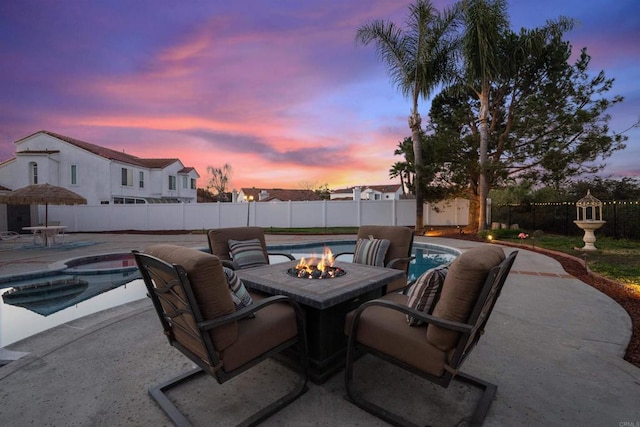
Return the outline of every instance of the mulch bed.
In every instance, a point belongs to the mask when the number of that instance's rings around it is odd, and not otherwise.
[[[634,365],[640,368],[640,293],[637,289],[635,292],[632,288],[595,274],[586,268],[583,262],[579,259],[566,254],[554,251],[522,245],[500,242],[502,244],[521,248],[534,251],[556,259],[562,266],[567,273],[586,283],[602,292],[614,300],[627,311],[631,318],[632,322],[632,336],[625,355],[624,359]],[[439,237],[453,238],[477,241],[483,241],[480,237],[472,233],[466,233],[462,234],[458,231],[438,233]]]

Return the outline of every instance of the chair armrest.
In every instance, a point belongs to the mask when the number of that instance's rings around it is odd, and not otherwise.
[[[281,256],[283,256],[288,258],[291,260],[295,260],[295,257],[292,255],[288,253],[284,253],[268,252],[268,255]]]
[[[276,295],[261,300],[233,313],[203,322],[198,323],[198,326],[201,330],[206,331],[223,325],[229,323],[247,318],[253,314],[271,304],[282,302],[290,304],[294,309],[298,318],[303,318],[304,314],[298,303],[291,299],[290,297],[282,295]]]
[[[385,266],[387,268],[394,268],[395,265],[401,262],[409,262],[415,259],[415,256],[410,256],[408,257],[396,258],[389,261]]]
[[[342,252],[338,254],[336,254],[334,255],[334,259],[338,260],[338,257],[345,255],[352,255],[353,257],[354,253],[355,252]]]
[[[451,330],[469,334],[473,329],[473,325],[448,320],[433,316],[411,308],[403,304],[383,299],[375,299],[360,305],[355,314],[351,328],[351,332],[352,334],[363,311],[368,308],[374,306],[379,306],[405,313],[423,321],[426,323],[431,324]]]

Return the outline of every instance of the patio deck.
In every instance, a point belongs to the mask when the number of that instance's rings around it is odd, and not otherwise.
[[[486,426],[581,424],[586,425],[634,425],[640,423],[640,370],[621,359],[630,338],[630,319],[624,310],[610,298],[567,274],[554,259],[521,249],[483,338],[464,366],[465,371],[498,384],[498,393],[486,420]],[[77,320],[8,346],[9,350],[21,351],[29,354],[0,368],[0,425],[50,424],[55,425],[169,425],[168,420],[147,394],[148,387],[188,368],[191,363],[167,344],[162,335],[149,300],[141,300]],[[203,376],[171,394],[195,425],[229,425],[260,403],[265,391],[271,395],[287,385],[287,369],[269,360],[262,366],[223,385]],[[435,425],[459,425],[470,412],[475,390],[454,383],[447,391],[394,374],[384,387],[369,387],[371,391],[411,418]],[[135,235],[73,234],[67,236],[70,241],[92,241],[90,246],[66,250],[45,248],[24,250],[0,247],[0,276],[47,268],[48,264],[77,256],[143,248],[154,242],[169,242],[194,247],[206,247],[205,235]],[[387,425],[346,401],[342,371],[321,385],[309,384],[310,391],[263,425]],[[379,377],[392,368],[370,358],[364,358],[356,365],[364,374],[376,372]],[[463,249],[480,244],[475,242],[418,237],[415,241],[427,241]],[[268,236],[266,242],[319,240],[314,236]]]

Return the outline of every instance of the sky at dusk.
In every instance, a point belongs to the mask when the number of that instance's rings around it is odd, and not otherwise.
[[[379,17],[403,24],[410,1],[384,0],[237,0],[233,1],[103,0],[9,0],[0,2],[0,162],[14,156],[15,141],[43,129],[142,157],[177,158],[200,173],[199,187],[207,185],[207,166],[232,165],[231,188],[254,187],[300,188],[327,184],[332,189],[355,185],[389,184],[388,169],[402,158],[392,155],[400,140],[410,135],[407,120],[411,104],[392,84],[373,47],[357,46],[353,40],[358,27]],[[639,0],[510,0],[509,13],[512,29],[533,28],[564,15],[580,22],[567,36],[576,52],[585,45],[592,58],[590,69],[594,74],[602,69],[616,81],[608,96],[623,95],[626,101],[610,110],[612,131],[621,132],[640,119],[640,6]],[[608,159],[604,174],[614,176],[640,176],[640,128],[628,131],[627,148]],[[429,100],[421,102],[420,112],[425,121],[431,104]],[[434,0],[439,9],[452,1]]]

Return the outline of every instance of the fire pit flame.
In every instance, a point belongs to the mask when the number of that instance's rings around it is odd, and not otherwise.
[[[313,279],[328,279],[341,276],[347,273],[343,269],[333,266],[334,262],[334,258],[331,250],[325,246],[324,253],[320,259],[313,256],[309,259],[301,258],[296,267],[288,270],[288,274],[295,277]]]

